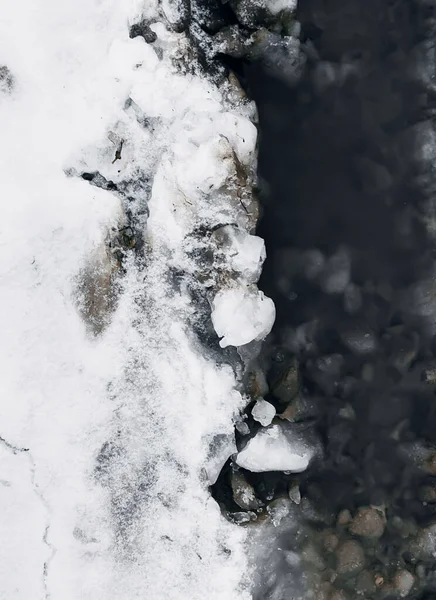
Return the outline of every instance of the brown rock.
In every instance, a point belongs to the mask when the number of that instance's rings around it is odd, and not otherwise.
[[[399,596],[403,598],[407,596],[411,590],[414,584],[415,580],[414,576],[410,572],[406,570],[399,570],[395,575],[393,579],[393,584],[394,588],[399,595]]]
[[[371,596],[376,590],[376,586],[373,574],[366,570],[364,570],[359,573],[357,577],[355,586],[356,592],[360,595],[367,595]]]
[[[327,552],[334,552],[339,544],[339,540],[338,536],[331,532],[327,532],[324,538],[324,548],[325,548]]]
[[[348,509],[344,509],[339,513],[337,521],[338,525],[344,526],[345,525],[349,523],[351,519],[351,514],[349,510]]]
[[[294,359],[292,361],[272,386],[272,394],[283,403],[287,404],[298,394],[300,382],[298,361]]]
[[[233,471],[230,477],[230,481],[233,493],[233,499],[238,506],[244,510],[255,510],[261,507],[261,502],[257,499],[253,488],[246,480],[243,474],[238,471]]]
[[[370,507],[361,507],[357,514],[353,519],[349,527],[350,532],[356,535],[369,538],[376,539],[380,538],[383,534],[385,528],[386,520],[384,515],[380,510]]]
[[[336,552],[337,564],[336,566],[338,574],[344,576],[350,576],[355,575],[363,569],[365,564],[365,557],[364,552],[360,544],[352,539],[343,543]]]

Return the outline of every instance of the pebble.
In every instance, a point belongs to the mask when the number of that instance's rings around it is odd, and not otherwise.
[[[436,488],[432,486],[428,485],[425,485],[420,488],[418,493],[419,497],[422,502],[431,503],[436,503]]]
[[[351,283],[345,288],[344,294],[344,307],[347,313],[353,315],[357,313],[361,309],[362,305],[362,296],[359,288],[355,284]]]
[[[232,489],[234,502],[244,510],[256,510],[261,507],[261,502],[257,499],[253,488],[247,481],[244,475],[239,471],[232,471],[230,478],[230,482]]]
[[[370,507],[363,507],[358,510],[357,514],[352,520],[349,527],[350,532],[358,536],[376,539],[380,538],[383,535],[386,523],[386,519],[382,512],[377,509]]]
[[[356,579],[355,588],[358,595],[368,595],[370,596],[374,594],[376,590],[376,585],[374,579],[374,575],[366,570],[362,570],[358,575]]]
[[[279,526],[282,520],[288,516],[290,512],[290,500],[285,498],[278,498],[270,503],[267,507],[267,512],[274,526]]]
[[[355,575],[363,569],[365,564],[365,557],[364,552],[360,544],[352,539],[343,543],[336,551],[337,565],[337,571],[340,576],[350,576]]]
[[[328,294],[336,294],[343,293],[350,282],[351,264],[349,253],[343,246],[338,251],[327,260],[320,278],[320,286],[323,291]]]
[[[293,503],[297,504],[298,506],[301,502],[301,494],[298,482],[291,482],[288,492],[289,497]]]
[[[320,357],[313,362],[308,362],[309,373],[311,377],[325,393],[329,395],[335,392],[340,379],[341,374],[344,362],[344,357],[340,354],[336,353]]]
[[[272,387],[271,391],[275,398],[276,398],[285,404],[289,404],[299,391],[300,382],[298,361],[294,358],[291,362],[275,382]]]
[[[394,588],[399,595],[399,596],[403,598],[407,596],[411,590],[414,584],[415,580],[414,576],[410,572],[406,570],[399,570],[395,575],[393,579],[393,584]]]
[[[324,537],[324,547],[326,551],[330,553],[335,551],[339,543],[339,537],[335,534],[331,532],[327,532],[325,536]]]
[[[348,524],[351,520],[351,514],[349,510],[348,509],[344,509],[339,513],[337,521],[338,525],[343,526]]]
[[[436,365],[432,365],[423,370],[421,378],[422,380],[423,381],[429,385],[434,386],[436,385]]]
[[[340,336],[342,341],[349,350],[355,354],[360,355],[364,355],[369,354],[375,351],[377,347],[377,341],[374,332],[365,328],[354,328],[344,331]]]

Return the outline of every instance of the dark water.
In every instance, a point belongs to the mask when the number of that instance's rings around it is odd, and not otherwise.
[[[257,232],[265,239],[268,255],[259,286],[276,302],[277,318],[272,334],[263,347],[260,363],[270,385],[266,397],[279,411],[288,410],[294,425],[318,439],[320,450],[307,471],[299,475],[277,473],[255,474],[241,471],[263,505],[279,506],[296,486],[301,496],[278,526],[270,529],[257,551],[256,600],[341,600],[391,598],[436,599],[436,286],[435,249],[436,217],[436,137],[434,122],[436,103],[436,2],[414,0],[300,0],[296,16],[301,25],[300,42],[305,64],[300,77],[291,80],[278,63],[221,57],[223,63],[235,70],[259,111],[259,173],[263,214]],[[212,492],[225,512],[237,512],[230,480],[235,467],[229,460]],[[294,369],[298,374],[298,391],[283,402],[274,390],[274,381]],[[251,404],[247,412],[251,434],[259,427],[250,416]]]
[[[245,84],[258,106],[260,119],[259,174],[263,182],[264,215],[258,228],[269,252],[259,287],[275,301],[277,318],[269,346],[265,349],[266,365],[277,352],[298,359],[302,381],[301,394],[316,407],[299,418],[320,435],[324,455],[299,480],[302,495],[315,512],[298,509],[308,525],[297,533],[285,530],[278,545],[289,550],[314,537],[333,533],[341,544],[353,539],[364,548],[365,573],[370,583],[365,587],[356,575],[340,575],[337,551],[328,553],[313,541],[321,559],[300,563],[297,570],[282,558],[270,556],[270,569],[278,569],[282,575],[260,591],[259,598],[289,598],[291,584],[283,583],[292,574],[295,597],[304,597],[303,586],[295,572],[313,572],[318,598],[436,598],[435,541],[429,532],[436,519],[435,475],[436,409],[434,390],[436,291],[434,282],[434,194],[436,189],[434,131],[436,4],[400,1],[307,0],[299,2],[298,17],[307,65],[297,85],[288,85],[257,63],[244,67]],[[385,522],[382,536],[353,535],[353,527],[337,521],[341,511],[349,510],[352,518],[364,507],[377,507]],[[401,588],[399,572],[407,571],[414,585]],[[337,364],[321,368],[319,360],[334,356]],[[283,480],[276,484],[276,497],[282,493]]]

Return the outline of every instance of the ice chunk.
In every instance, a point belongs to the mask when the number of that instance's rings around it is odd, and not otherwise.
[[[253,472],[282,471],[294,472],[295,473],[304,471],[308,466],[315,453],[315,449],[311,447],[294,431],[281,425],[272,425],[258,432],[256,436],[250,440],[243,450],[237,456],[236,461],[239,466]]]
[[[270,425],[276,413],[274,406],[268,402],[262,399],[258,399],[256,403],[252,410],[252,415],[255,420],[261,423],[261,425],[266,426]]]
[[[271,330],[275,319],[275,307],[273,301],[265,296],[262,292],[254,288],[236,287],[219,291],[213,302],[211,318],[216,332],[221,339],[220,347],[235,346],[241,346],[255,340],[263,340]]]

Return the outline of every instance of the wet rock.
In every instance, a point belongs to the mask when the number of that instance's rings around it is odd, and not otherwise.
[[[227,514],[228,518],[233,522],[238,525],[246,525],[251,522],[257,520],[257,515],[253,512],[235,512]]]
[[[320,404],[321,400],[318,398],[308,397],[298,394],[291,402],[283,412],[277,415],[281,418],[293,422],[300,422],[319,416],[320,412]]]
[[[434,386],[436,386],[436,364],[432,364],[425,368],[422,373],[421,377],[422,381],[429,385]]]
[[[317,249],[312,249],[304,252],[302,256],[303,270],[305,277],[310,280],[315,280],[321,273],[323,269],[325,263],[325,259],[321,251]]]
[[[399,448],[399,455],[420,470],[431,475],[436,475],[436,448],[430,445],[420,441],[418,441],[411,443],[403,443]]]
[[[350,282],[347,286],[344,292],[344,307],[347,313],[354,315],[361,309],[362,305],[362,295],[360,290],[358,286]]]
[[[301,494],[298,482],[291,482],[288,489],[288,493],[290,500],[294,503],[298,505],[301,503]]]
[[[426,528],[419,530],[415,539],[408,544],[407,550],[413,558],[415,560],[433,560],[436,553],[436,525],[434,524]]]
[[[320,571],[324,570],[325,566],[324,562],[322,558],[315,547],[312,543],[308,543],[302,550],[301,553],[303,561],[308,565]]]
[[[338,294],[344,292],[350,282],[351,266],[351,262],[349,254],[345,247],[341,247],[338,251],[327,260],[322,274],[320,278],[320,286],[323,291],[328,294]]]
[[[374,579],[374,575],[367,570],[362,570],[357,576],[355,586],[356,591],[359,596],[365,595],[368,596],[372,596],[376,591],[376,585]]]
[[[348,524],[351,520],[352,516],[351,517],[351,513],[348,509],[344,509],[338,514],[337,523],[340,526],[344,526]]]
[[[248,372],[246,385],[247,393],[254,399],[263,398],[269,391],[268,383],[267,382],[264,371],[258,365]]]
[[[419,349],[419,337],[417,333],[413,332],[408,336],[406,335],[394,336],[391,341],[392,349],[389,360],[392,365],[400,372],[404,372],[409,368],[416,357]]]
[[[373,331],[366,327],[357,325],[354,327],[348,328],[341,332],[340,337],[345,346],[352,352],[357,355],[364,355],[373,353],[377,348],[377,340]]]
[[[349,530],[352,534],[371,539],[378,539],[383,535],[386,523],[386,519],[383,513],[378,509],[370,507],[363,507],[358,510],[358,514],[354,517],[349,526]]]
[[[251,412],[253,418],[264,426],[270,425],[274,418],[276,413],[274,406],[268,402],[262,399],[258,399],[256,403]]]
[[[233,494],[233,498],[236,504],[241,508],[248,511],[252,510],[256,510],[260,508],[262,504],[256,497],[254,489],[247,481],[244,475],[239,471],[232,471],[230,477],[230,482]]]
[[[383,165],[375,162],[366,157],[360,156],[355,162],[356,169],[361,181],[363,189],[370,194],[376,194],[384,191],[392,187],[394,180],[388,169]]]
[[[271,392],[276,399],[280,400],[283,404],[287,404],[295,397],[299,390],[300,383],[299,368],[298,361],[294,358],[283,370],[280,375],[275,381],[271,387]]]
[[[329,531],[324,534],[323,543],[323,545],[325,549],[328,553],[330,553],[334,552],[337,548],[339,544],[339,537],[335,534]]]
[[[337,565],[336,566],[338,574],[345,577],[349,577],[357,574],[364,568],[365,562],[365,557],[364,552],[360,544],[353,540],[349,540],[340,545],[336,552]]]
[[[267,507],[267,512],[274,526],[279,526],[283,520],[290,514],[291,506],[290,500],[285,498],[278,498],[270,503]]]
[[[436,487],[428,485],[425,485],[420,488],[418,492],[419,499],[423,502],[428,503],[436,503]]]
[[[137,37],[142,37],[146,43],[150,44],[155,42],[157,39],[157,34],[153,31],[151,29],[148,22],[145,20],[143,20],[131,26],[129,32],[129,36],[132,40]]]
[[[331,594],[329,598],[329,600],[348,600],[348,597],[345,591],[341,589],[337,590],[334,590]]]
[[[393,587],[396,592],[402,598],[408,596],[413,587],[415,581],[415,577],[409,571],[405,570],[399,570],[395,575],[393,579]]]
[[[335,392],[339,383],[344,363],[344,359],[342,355],[336,353],[320,357],[313,361],[308,361],[307,365],[308,369],[308,373],[310,376],[326,394],[333,395]]]

